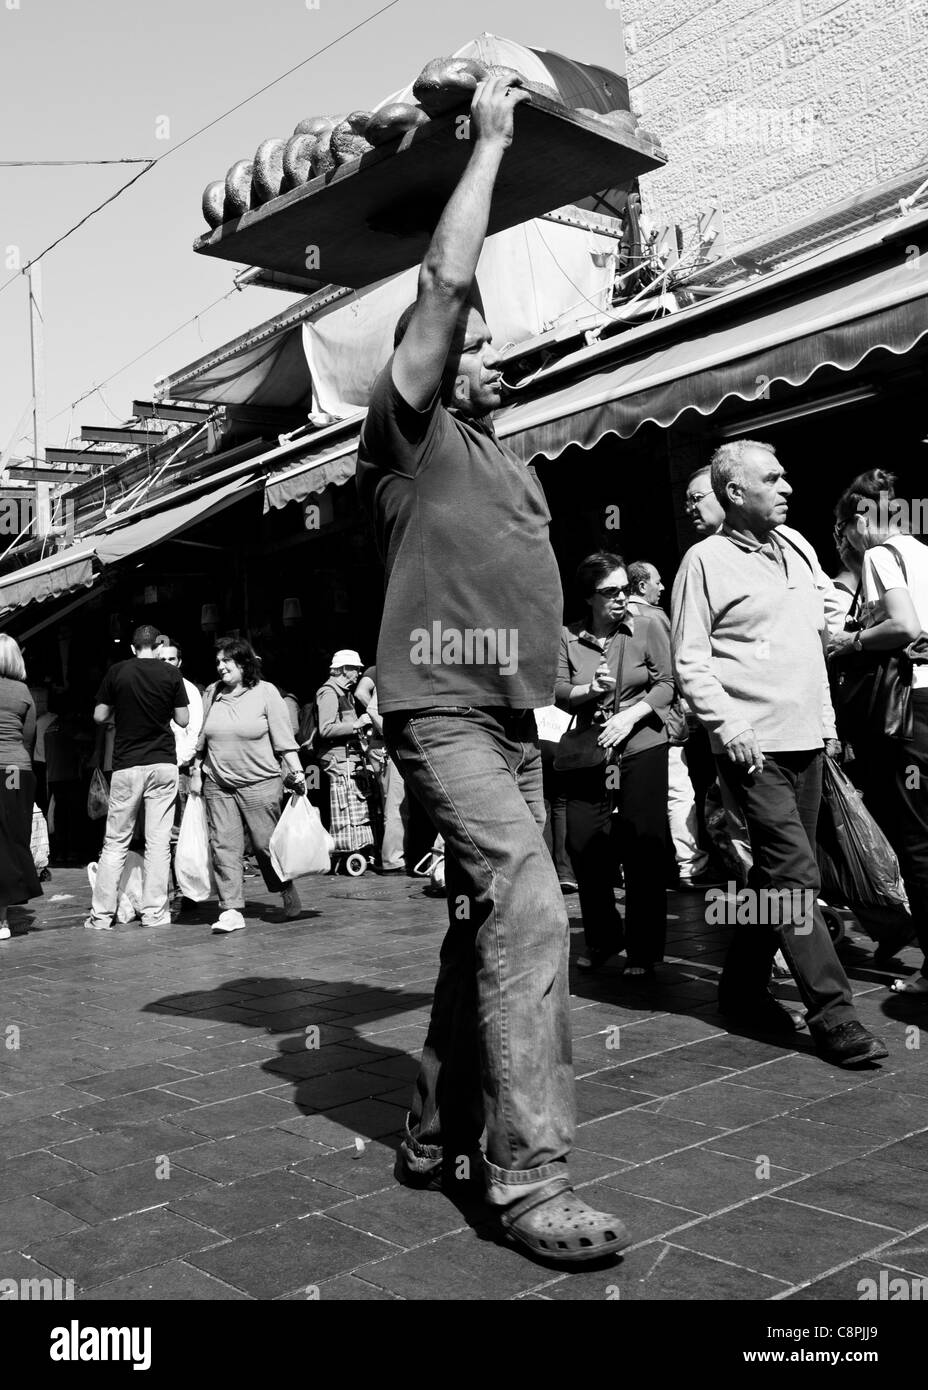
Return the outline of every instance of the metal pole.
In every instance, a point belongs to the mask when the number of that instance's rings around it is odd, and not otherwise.
[[[37,263],[27,269],[29,288],[32,378],[33,396],[33,452],[36,469],[46,466],[46,405],[44,349],[44,317],[42,303],[41,265]],[[45,540],[49,533],[51,524],[50,507],[51,484],[37,481],[35,505],[36,509],[35,535]]]

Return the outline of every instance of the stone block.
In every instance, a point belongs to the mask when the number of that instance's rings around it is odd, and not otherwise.
[[[885,13],[876,0],[850,0],[847,4],[825,15],[814,23],[807,24],[785,37],[787,60],[791,65],[801,64],[841,46],[855,45],[855,51],[867,43],[872,32],[879,31],[879,21]],[[901,12],[897,18],[903,26],[906,18]]]
[[[743,19],[725,36],[725,48],[729,63],[736,63],[758,53],[771,44],[775,44],[802,26],[800,0],[781,0],[778,4]]]
[[[813,1217],[808,1210],[773,1195],[711,1218],[675,1235],[675,1243],[711,1257],[729,1261],[737,1249],[740,1262],[756,1269],[757,1263],[763,1263],[763,1273],[795,1282],[821,1274],[891,1238],[892,1228],[818,1212]],[[815,1242],[808,1241],[810,1219],[815,1223]],[[753,1254],[746,1248],[745,1238],[750,1226]]]

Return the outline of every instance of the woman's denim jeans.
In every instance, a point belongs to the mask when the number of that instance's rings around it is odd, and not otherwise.
[[[506,1206],[554,1177],[564,1176],[575,1123],[568,984],[568,921],[554,865],[545,846],[541,759],[532,711],[459,707],[386,714],[384,722],[387,745],[408,784],[445,840],[449,928],[442,946],[430,1024],[402,1152],[408,1168],[425,1174],[442,1163],[452,1176],[461,1155],[474,1155],[485,1127],[488,1201]]]

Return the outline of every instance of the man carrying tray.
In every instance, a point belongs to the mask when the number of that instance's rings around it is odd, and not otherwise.
[[[555,869],[545,845],[541,762],[533,711],[552,702],[562,611],[561,579],[548,536],[550,515],[535,475],[497,441],[490,414],[501,402],[501,376],[488,327],[474,303],[474,281],[498,171],[513,136],[513,111],[528,94],[495,76],[478,86],[470,112],[471,159],[441,217],[420,271],[417,300],[397,322],[393,355],[375,383],[359,449],[358,488],[386,566],[386,596],[377,656],[379,703],[388,750],[445,841],[449,919],[428,1033],[396,1175],[404,1182],[426,1186],[470,1176],[486,1129],[485,1195],[511,1236],[537,1254],[572,1263],[620,1251],[631,1239],[617,1217],[593,1211],[572,1192],[566,1161],[575,1129],[567,969],[568,922]]]

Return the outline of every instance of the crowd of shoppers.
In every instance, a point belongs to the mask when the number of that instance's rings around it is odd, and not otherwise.
[[[562,889],[576,881],[586,938],[580,967],[595,972],[624,946],[627,977],[654,977],[665,951],[669,819],[680,884],[696,888],[709,880],[701,807],[710,782],[746,832],[752,890],[799,895],[802,911],[773,922],[759,915],[733,932],[719,983],[719,1011],[740,1028],[790,1038],[805,1022],[822,1059],[844,1068],[878,1062],[888,1050],[857,1018],[850,985],[821,915],[815,841],[825,759],[842,757],[827,663],[898,660],[907,709],[898,727],[863,725],[852,746],[866,800],[898,852],[915,927],[928,962],[928,549],[878,511],[894,480],[879,471],[856,478],[838,502],[836,534],[845,571],[836,588],[806,538],[785,524],[791,488],[772,446],[745,438],[722,446],[687,482],[686,509],[700,538],[685,554],[673,585],[670,622],[660,605],[664,584],[653,564],[598,550],[581,563],[576,582],[587,616],[566,625],[545,497],[533,473],[498,440],[491,415],[502,399],[499,358],[472,289],[500,165],[513,136],[513,108],[526,94],[496,75],[480,85],[472,107],[470,159],[432,237],[413,303],[395,326],[394,353],[375,383],[359,446],[358,489],[385,563],[387,584],[376,670],[349,647],[335,652],[311,711],[265,679],[253,647],[240,637],[221,638],[192,756],[189,684],[180,676],[180,650],[148,625],[133,633],[133,657],[112,667],[101,683],[93,718],[114,730],[109,810],[88,927],[110,927],[128,846],[144,812],[143,925],[168,925],[169,852],[181,773],[205,804],[223,933],[243,928],[246,836],[270,891],[282,893],[286,918],[302,911],[295,887],[275,874],[269,847],[286,791],[307,791],[301,752],[316,755],[329,779],[331,831],[340,852],[372,849],[371,775],[383,789],[382,868],[398,869],[416,805],[445,840],[448,919],[427,1035],[397,1163],[397,1178],[416,1187],[482,1175],[482,1191],[512,1239],[535,1255],[573,1264],[620,1252],[633,1239],[615,1214],[592,1210],[573,1190],[568,1165],[576,1126],[568,990],[569,927]],[[0,753],[15,772],[15,793],[0,806],[0,912],[41,892],[28,852],[35,711],[17,644],[0,637]],[[565,834],[561,846],[546,819],[542,756],[534,711],[550,709],[552,696],[570,725],[547,740]],[[805,1006],[805,1019],[779,1005],[768,988],[775,951],[782,950]],[[928,963],[905,991],[928,999]],[[618,870],[624,870],[625,920],[615,904]],[[468,655],[463,635],[479,631],[487,641]]]

